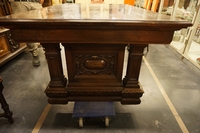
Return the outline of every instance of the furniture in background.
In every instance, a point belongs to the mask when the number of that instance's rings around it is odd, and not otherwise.
[[[25,43],[17,43],[12,39],[11,35],[10,30],[2,27],[0,27],[0,66],[4,65],[7,62],[12,59],[19,54],[23,52],[26,48],[27,47]]]
[[[0,66],[1,66],[19,54],[24,51],[27,46],[23,43],[16,43],[12,38],[10,32],[10,30],[0,26]],[[9,0],[0,0],[0,17],[12,14],[12,10],[8,1]]]
[[[0,17],[3,16],[11,14],[12,12],[10,5],[8,1],[9,0],[0,0]]]

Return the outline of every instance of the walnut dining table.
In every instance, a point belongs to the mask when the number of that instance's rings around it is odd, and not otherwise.
[[[117,101],[122,103],[120,104],[141,104],[141,98],[144,92],[142,85],[138,82],[143,52],[144,48],[148,46],[148,44],[169,44],[172,40],[174,31],[192,26],[191,22],[178,19],[165,15],[153,12],[137,7],[121,4],[83,4],[67,3],[48,7],[37,10],[14,14],[0,18],[0,25],[11,30],[11,37],[17,42],[40,42],[44,49],[49,71],[50,81],[45,91],[49,104],[66,104],[70,101]],[[67,70],[63,70],[61,54],[60,44],[64,45]],[[127,65],[124,65],[124,60],[125,48],[128,48]],[[67,71],[68,75],[64,75],[64,71]],[[122,77],[124,70],[126,75]],[[39,76],[38,79],[42,80]]]

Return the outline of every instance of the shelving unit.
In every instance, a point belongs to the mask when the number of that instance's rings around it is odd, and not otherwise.
[[[193,23],[193,26],[187,29],[181,29],[180,31],[176,31],[174,35],[173,41],[171,42],[170,46],[180,54],[182,59],[184,60],[185,59],[190,62],[199,69],[200,69],[200,65],[197,59],[200,58],[200,32],[199,34],[200,26],[200,13],[199,9],[200,1],[195,0],[191,0],[188,7],[184,10],[183,14],[179,14],[182,9],[183,12],[183,8],[181,9],[178,7],[179,1],[180,0],[177,0],[173,10],[174,10],[173,14],[171,14],[175,17],[180,16],[186,16],[182,18],[185,19],[187,19]]]

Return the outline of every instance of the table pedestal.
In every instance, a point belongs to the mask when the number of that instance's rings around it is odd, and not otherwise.
[[[67,67],[68,78],[67,80],[63,74],[62,63],[59,44],[51,43],[41,43],[45,49],[45,53],[48,64],[51,80],[45,92],[48,97],[49,97],[48,102],[51,104],[66,104],[70,101],[119,101],[123,104],[140,104],[141,100],[140,99],[144,92],[138,81],[143,53],[144,48],[147,47],[147,44],[107,44],[91,44],[87,43],[81,44],[77,44],[61,43],[65,48],[66,63]],[[128,61],[127,66],[123,67],[124,63],[124,55],[126,45],[128,48],[129,53],[128,56]],[[122,78],[123,70],[126,70],[125,77]]]

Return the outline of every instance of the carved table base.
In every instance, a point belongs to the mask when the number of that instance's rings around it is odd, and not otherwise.
[[[123,104],[140,104],[140,98],[144,94],[143,90],[138,81],[139,74],[144,48],[148,45],[146,44],[135,45],[119,44],[72,44],[66,43],[61,44],[65,47],[65,56],[66,56],[68,79],[63,76],[63,72],[59,44],[51,44],[42,44],[45,49],[45,54],[47,59],[51,80],[46,90],[46,94],[49,98],[48,102],[52,104],[66,104],[70,101],[119,101]],[[129,53],[127,66],[124,68],[123,69],[125,48],[127,45]],[[123,70],[124,69],[127,71],[124,78],[122,78]]]

